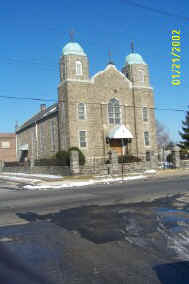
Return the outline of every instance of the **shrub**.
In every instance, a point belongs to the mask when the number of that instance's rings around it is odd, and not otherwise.
[[[78,151],[79,155],[79,165],[84,165],[86,160],[85,161],[85,157],[82,151],[77,147],[72,147],[70,148],[69,148],[68,152],[69,160],[70,162],[70,152],[74,150],[74,151]]]
[[[78,151],[79,155],[79,165],[84,165],[85,163],[85,157],[81,150],[79,148],[75,147],[71,147],[68,151],[60,151],[56,153],[56,157],[55,157],[57,161],[61,161],[62,162],[66,165],[69,166],[70,164],[70,155],[71,151]]]
[[[69,153],[65,151],[60,151],[56,153],[56,160],[61,161],[66,165],[69,165]]]

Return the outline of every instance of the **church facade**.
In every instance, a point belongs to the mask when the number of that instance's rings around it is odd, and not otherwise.
[[[58,103],[47,108],[43,104],[39,113],[35,115],[16,130],[17,142],[17,159],[22,160],[26,157],[29,159],[38,159],[52,157],[58,150],[67,150],[71,147],[78,147],[85,155],[88,161],[94,157],[100,158],[107,157],[110,151],[115,151],[119,155],[132,155],[149,161],[157,156],[156,131],[155,122],[153,89],[150,85],[149,78],[148,66],[140,55],[136,53],[130,53],[126,58],[123,68],[120,72],[113,63],[109,62],[105,69],[99,72],[90,78],[89,75],[89,65],[88,58],[82,47],[76,42],[69,42],[64,46],[60,62],[60,81],[58,87]]]

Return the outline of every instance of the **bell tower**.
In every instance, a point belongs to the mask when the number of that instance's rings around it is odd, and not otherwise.
[[[134,52],[134,45],[132,41],[131,46],[131,53],[126,57],[126,61],[125,65],[122,69],[122,71],[128,79],[132,82],[134,87],[148,87],[150,86],[149,77],[148,67],[147,65],[140,54]]]
[[[78,81],[83,80],[88,80],[89,76],[88,65],[88,60],[87,56],[82,48],[79,43],[72,41],[67,43],[64,47],[62,51],[62,55],[60,59],[60,81],[69,80],[74,80]]]

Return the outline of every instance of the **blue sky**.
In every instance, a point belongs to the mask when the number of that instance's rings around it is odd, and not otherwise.
[[[158,1],[143,0],[142,4],[155,9],[159,9],[183,16],[167,16],[127,4],[127,0],[107,1],[72,1],[66,0],[44,1],[40,0],[26,1],[11,1],[2,1],[0,5],[0,32],[1,36],[0,55],[1,66],[0,71],[0,96],[28,97],[57,100],[57,85],[59,81],[59,68],[58,63],[63,47],[69,40],[69,31],[74,29],[76,41],[80,43],[89,57],[91,75],[105,68],[108,61],[108,52],[111,48],[113,60],[119,70],[125,63],[125,56],[130,53],[130,44],[133,39],[135,46],[135,51],[141,54],[149,66],[151,84],[154,88],[156,108],[180,108],[186,110],[189,103],[188,89],[189,85],[188,75],[189,57],[188,48],[189,44],[188,29],[188,22],[185,18],[189,9],[189,5],[187,0],[180,1],[176,0]],[[13,132],[16,120],[21,124],[39,110],[39,102],[0,98],[1,107],[0,116],[0,132]],[[181,29],[181,86],[171,86],[171,30]],[[161,111],[156,110],[156,116],[167,128],[173,140],[179,140],[178,131],[181,126],[181,121],[185,116],[185,112]],[[136,0],[137,4],[142,1]]]

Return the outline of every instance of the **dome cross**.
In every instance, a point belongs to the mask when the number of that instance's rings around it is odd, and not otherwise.
[[[132,40],[131,45],[131,53],[134,53],[134,42]]]

